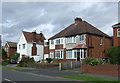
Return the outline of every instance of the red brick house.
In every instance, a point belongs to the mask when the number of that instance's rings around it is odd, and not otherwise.
[[[7,57],[11,57],[12,56],[16,53],[17,49],[17,43],[15,42],[9,42],[7,41],[4,48],[5,48],[6,54],[7,52]]]
[[[112,26],[113,28],[113,46],[120,46],[120,23],[119,23],[117,24],[116,24]]]
[[[111,46],[111,37],[106,34],[95,27],[87,22],[82,20],[81,18],[76,18],[74,23],[70,25],[66,28],[55,35],[53,37],[49,38],[49,57],[52,58],[56,59],[60,61],[68,61],[80,59],[80,60],[86,58],[86,57],[101,58],[105,57],[105,54],[104,53],[106,48],[107,48]]]

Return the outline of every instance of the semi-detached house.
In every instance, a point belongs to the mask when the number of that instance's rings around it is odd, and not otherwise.
[[[111,46],[111,37],[101,31],[92,25],[85,21],[84,21],[80,18],[76,18],[74,23],[69,26],[55,35],[53,37],[49,38],[48,42],[45,42],[45,44],[46,44],[44,48],[47,50],[45,51],[44,52],[44,57],[48,57],[53,58],[58,61],[66,61],[77,60],[79,58],[80,60],[86,58],[86,57],[101,58],[105,57],[105,49]],[[50,45],[47,45],[48,44]]]

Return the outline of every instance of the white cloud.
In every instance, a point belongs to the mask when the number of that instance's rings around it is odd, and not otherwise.
[[[92,24],[104,32],[110,35],[112,35],[112,30],[111,26],[116,23],[117,23],[117,20],[118,16],[117,17],[118,11],[117,13],[118,9],[118,3],[112,2],[111,3],[105,2],[87,2],[89,3],[83,2],[77,2],[72,3],[68,2],[61,3],[47,2],[49,3],[39,2],[33,2],[35,3],[29,2],[20,2],[22,3],[16,2],[12,3],[12,2],[4,3],[3,2],[2,10],[2,14],[3,14],[2,18],[3,24],[3,34],[5,38],[4,42],[7,41],[11,40],[12,41],[17,41],[17,40],[19,37],[22,30],[29,31],[31,31],[30,32],[34,30],[34,27],[38,32],[42,31],[46,37],[47,39],[55,34],[66,27],[73,23],[74,18],[77,16],[82,17],[82,19],[87,21],[88,23]],[[8,34],[10,35],[7,35]]]

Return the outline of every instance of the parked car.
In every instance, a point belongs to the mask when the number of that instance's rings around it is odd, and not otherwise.
[[[10,62],[10,64],[17,64],[17,59],[11,59]]]

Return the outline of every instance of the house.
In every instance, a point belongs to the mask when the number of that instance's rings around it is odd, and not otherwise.
[[[66,28],[50,38],[49,39],[49,57],[52,58],[53,58],[57,61],[68,61],[81,60],[87,57],[100,58],[106,57],[104,53],[106,48],[107,48],[111,46],[111,37],[106,34],[95,27],[87,22],[82,20],[81,18],[75,18],[74,23],[70,25]]]
[[[120,21],[119,23],[112,26],[113,28],[113,46],[120,46]]]
[[[34,58],[35,61],[41,61],[43,58],[44,44],[45,37],[44,36],[42,33],[43,32],[37,33],[36,32],[36,31],[31,32],[27,32],[23,31],[22,34],[19,39],[17,46],[17,52],[20,53],[20,61],[21,59],[21,58],[27,56],[31,58]]]
[[[7,55],[7,57],[11,57],[12,56],[16,53],[17,49],[17,43],[15,42],[11,42],[7,41],[4,47],[5,51]]]

